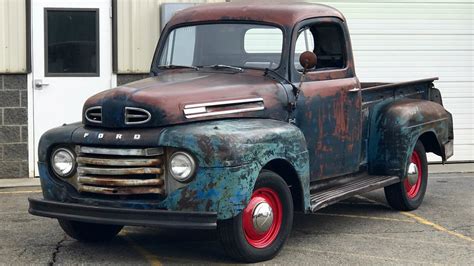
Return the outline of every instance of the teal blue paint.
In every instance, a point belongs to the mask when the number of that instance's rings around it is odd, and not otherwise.
[[[40,173],[45,199],[67,202],[76,202],[91,205],[101,205],[115,207],[146,209],[157,209],[218,212],[218,219],[227,219],[239,214],[246,206],[251,195],[257,178],[264,165],[275,159],[283,159],[290,163],[294,168],[298,175],[304,200],[304,209],[309,210],[309,175],[308,154],[304,137],[298,128],[288,123],[265,119],[233,119],[226,120],[203,122],[169,127],[163,131],[153,146],[172,147],[189,151],[198,159],[198,167],[194,179],[183,187],[173,191],[167,191],[167,197],[161,201],[155,200],[103,200],[91,196],[81,195],[70,185],[50,175],[46,163],[40,163]],[[71,143],[71,132],[64,128],[60,139],[62,143]],[[46,142],[49,147],[41,146],[40,149],[46,150],[55,143]],[[49,139],[47,134],[44,139]]]

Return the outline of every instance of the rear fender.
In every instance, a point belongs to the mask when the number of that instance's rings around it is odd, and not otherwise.
[[[381,103],[373,109],[369,139],[368,159],[369,168],[369,172],[373,174],[396,175],[402,178],[406,176],[407,167],[407,163],[417,141],[423,134],[434,135],[434,138],[428,138],[435,143],[429,143],[433,148],[428,151],[437,152],[445,162],[446,158],[444,147],[452,138],[452,118],[450,113],[445,110],[443,106],[437,103],[429,101],[416,99],[402,99],[396,101]]]

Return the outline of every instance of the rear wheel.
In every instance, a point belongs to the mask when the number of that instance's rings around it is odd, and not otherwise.
[[[280,176],[273,172],[267,171],[263,171],[258,178],[250,200],[246,208],[237,216],[230,219],[219,221],[218,226],[218,233],[221,241],[227,253],[232,257],[240,261],[251,262],[257,262],[271,259],[277,255],[284,244],[291,230],[293,219],[293,203],[290,191],[287,184]]]
[[[413,152],[408,163],[408,175],[404,180],[400,182],[387,187],[385,187],[385,196],[390,206],[395,209],[405,211],[409,211],[417,209],[422,204],[427,187],[428,171],[426,153],[423,145],[421,141],[417,141]]]
[[[61,227],[66,233],[66,234],[75,239],[84,242],[99,242],[108,241],[114,238],[121,230],[124,226],[116,225],[99,224],[82,222],[67,220],[63,220],[58,220]]]

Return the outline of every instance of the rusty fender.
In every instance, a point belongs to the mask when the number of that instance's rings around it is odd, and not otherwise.
[[[443,145],[452,139],[452,128],[449,127],[452,122],[452,117],[450,113],[445,110],[443,106],[437,103],[425,100],[415,99],[400,99],[395,101],[387,101],[379,103],[373,110],[373,115],[371,121],[370,136],[368,153],[369,163],[369,171],[373,174],[382,174],[395,175],[404,178],[406,175],[409,157],[412,152],[417,141],[423,134],[432,134],[436,143],[440,150],[432,150],[446,161],[446,158]]]
[[[305,210],[309,210],[309,161],[305,138],[298,128],[288,123],[269,119],[233,119],[202,122],[152,129],[116,129],[90,128],[77,124],[68,125],[50,130],[42,136],[39,148],[39,168],[44,198],[48,200],[123,208],[150,209],[165,209],[179,211],[191,211],[218,212],[218,219],[227,219],[239,214],[247,204],[259,173],[266,164],[276,159],[282,159],[292,165],[299,178]],[[106,200],[80,194],[73,186],[51,175],[47,165],[49,154],[52,148],[59,144],[78,145],[98,145],[123,148],[130,147],[165,147],[169,149],[186,150],[196,158],[198,166],[194,178],[189,183],[167,188],[167,195],[162,201],[126,199]],[[123,139],[118,141],[115,137],[117,133],[123,135]],[[133,136],[138,133],[142,136],[139,140],[134,140]],[[98,139],[97,134],[103,134],[104,138]],[[86,132],[88,137],[84,138]]]
[[[218,212],[218,219],[227,219],[239,214],[245,208],[251,195],[258,175],[265,165],[275,159],[283,159],[292,165],[298,175],[304,201],[304,209],[309,209],[309,162],[305,139],[301,131],[296,127],[288,123],[274,120],[262,119],[235,119],[206,122],[176,126],[167,129],[161,134],[159,142],[161,146],[187,149],[197,158],[199,166],[195,179],[187,185],[168,195],[166,202],[168,208],[175,210],[212,211]]]

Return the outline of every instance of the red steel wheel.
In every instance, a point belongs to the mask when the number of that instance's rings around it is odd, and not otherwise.
[[[273,258],[279,253],[290,233],[293,221],[293,199],[288,185],[283,178],[274,172],[267,170],[262,170],[257,179],[253,191],[245,208],[237,215],[231,218],[218,221],[217,231],[223,247],[228,255],[239,261],[253,263],[268,260]]]
[[[404,185],[407,195],[408,198],[413,199],[417,196],[420,190],[422,182],[422,174],[423,176],[422,167],[422,163],[419,155],[417,151],[413,151],[411,158],[411,162],[409,165],[408,171],[408,175],[404,182]]]
[[[282,222],[282,205],[277,193],[270,188],[260,188],[254,191],[248,205],[244,210],[242,217],[242,222],[246,240],[247,240],[250,245],[256,248],[265,248],[271,245],[276,238],[280,230]]]
[[[409,211],[417,209],[423,201],[426,192],[428,180],[428,169],[426,153],[422,142],[418,140],[410,157],[407,158],[407,174],[405,178],[402,178],[401,182],[388,186],[384,188],[386,199],[390,206],[395,209],[405,211]]]

